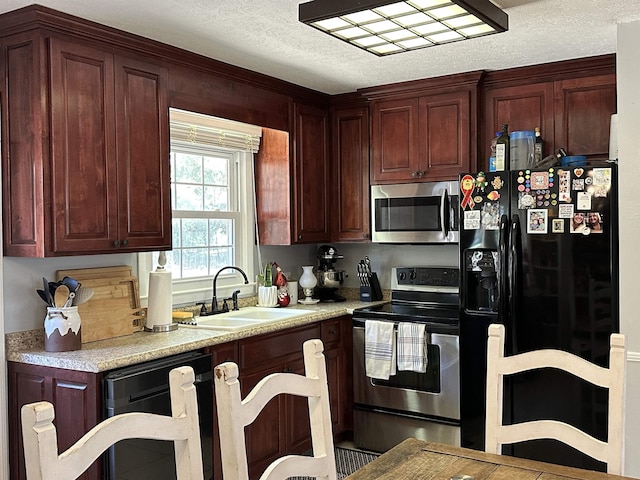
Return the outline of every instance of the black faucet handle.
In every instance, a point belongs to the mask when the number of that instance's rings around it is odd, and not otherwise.
[[[227,312],[229,311],[229,307],[227,303],[228,300],[230,300],[230,298],[227,298],[223,299],[223,302],[221,310],[223,312]]]
[[[199,305],[201,306],[200,311],[200,315],[204,315],[207,313],[206,306],[204,302],[200,302],[195,304],[197,305],[195,306]]]
[[[240,292],[239,288],[238,290],[236,290],[232,293],[233,309],[234,310],[239,310],[238,303],[238,295]]]

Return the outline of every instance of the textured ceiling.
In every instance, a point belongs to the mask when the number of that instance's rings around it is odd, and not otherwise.
[[[298,22],[298,0],[39,0],[40,4],[252,70],[330,94],[352,92],[359,88],[481,69],[492,70],[616,52],[616,24],[640,19],[640,0],[495,0],[509,14],[509,32],[385,57],[379,57],[349,45]],[[27,0],[1,0],[0,14],[33,3]]]

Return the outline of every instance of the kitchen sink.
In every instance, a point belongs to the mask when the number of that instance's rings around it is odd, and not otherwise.
[[[311,314],[313,310],[308,310],[293,308],[281,308],[246,307],[239,310],[201,317],[196,317],[194,325],[180,325],[184,327],[209,329],[230,330],[236,330],[258,326],[260,324],[284,320]]]

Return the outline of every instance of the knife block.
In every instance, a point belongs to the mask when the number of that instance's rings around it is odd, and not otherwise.
[[[382,292],[378,278],[376,273],[372,272],[368,278],[369,282],[369,286],[360,286],[360,301],[378,301],[383,299]]]

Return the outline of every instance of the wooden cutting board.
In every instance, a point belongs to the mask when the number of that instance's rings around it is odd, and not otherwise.
[[[85,343],[127,335],[143,330],[146,309],[140,307],[138,280],[132,273],[132,268],[128,266],[118,266],[84,269],[62,270],[56,271],[56,279],[60,280],[66,276],[76,279],[81,285],[92,289],[95,293],[90,300],[78,306],[78,310],[81,320],[81,342]]]

